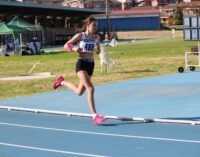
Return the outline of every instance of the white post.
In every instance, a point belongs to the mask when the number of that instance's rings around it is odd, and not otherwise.
[[[20,53],[22,56],[22,34],[20,32]]]
[[[44,46],[44,34],[43,27],[41,31],[42,35],[42,46]]]
[[[187,55],[189,53],[185,52],[185,68],[186,70],[188,66],[188,62]]]
[[[172,39],[175,39],[175,29],[172,29]]]
[[[16,42],[14,33],[11,35],[13,35],[14,45],[14,54],[16,51]]]

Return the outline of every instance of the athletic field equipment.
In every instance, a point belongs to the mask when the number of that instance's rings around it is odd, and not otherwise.
[[[159,123],[167,123],[182,124],[199,125],[200,125],[200,121],[199,120],[195,121],[193,120],[189,120],[171,119],[153,118],[134,118],[128,117],[110,116],[104,116],[104,118],[108,120],[109,119],[113,120],[128,121],[138,122],[145,123],[150,123],[154,122]],[[33,109],[28,108],[12,107],[4,106],[0,106],[1,111],[2,110],[5,110],[12,111],[10,110],[17,111],[29,112],[36,113],[50,114],[57,115],[62,115],[71,117],[71,116],[87,118],[93,118],[93,115],[91,114],[78,113],[72,112],[53,111],[49,110]]]
[[[179,67],[178,70],[181,74],[182,73],[186,70],[189,69],[191,71],[195,71],[197,66],[198,68],[200,65],[200,52],[185,52],[185,70],[184,67]],[[188,56],[191,55],[196,55],[198,58],[198,64],[194,65],[196,64],[189,64],[188,61]]]
[[[185,52],[185,70],[184,67],[179,67],[178,70],[181,74],[182,73],[189,68],[190,71],[195,71],[197,66],[198,68],[200,65],[200,43],[198,43],[198,50],[197,51],[199,52]],[[189,64],[188,57],[192,55],[195,56],[197,56],[198,64]]]

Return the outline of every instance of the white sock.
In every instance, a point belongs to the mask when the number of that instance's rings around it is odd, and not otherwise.
[[[64,85],[64,81],[62,81],[61,83],[62,87]]]
[[[94,120],[94,118],[95,118],[97,114],[92,114]]]

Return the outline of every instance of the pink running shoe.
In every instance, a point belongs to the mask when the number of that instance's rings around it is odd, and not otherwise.
[[[63,80],[64,82],[64,77],[62,76],[60,76],[54,84],[53,88],[56,89],[61,86],[62,86],[61,83]]]
[[[97,125],[103,123],[106,119],[106,118],[100,115],[96,114],[96,115],[93,119],[93,123]]]

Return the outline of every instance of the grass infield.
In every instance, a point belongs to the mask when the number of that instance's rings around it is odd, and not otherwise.
[[[111,73],[108,74],[104,72],[101,74],[100,69],[99,57],[95,53],[95,68],[93,78],[92,78],[94,85],[102,84],[110,82],[115,82],[125,80],[136,79],[146,77],[156,76],[165,74],[176,73],[178,67],[184,65],[184,55],[185,51],[190,51],[191,47],[197,45],[197,41],[185,41],[182,39],[179,38],[175,39],[167,39],[157,40],[141,41],[137,41],[133,43],[127,43],[121,44],[117,47],[113,48],[107,47],[107,49],[111,52],[111,58],[115,60],[115,65]],[[32,73],[47,72],[51,72],[57,75],[65,74],[65,79],[78,84],[78,79],[75,73],[75,65],[77,58],[78,54],[76,53],[58,52],[60,53],[45,53],[41,55],[27,56],[22,56],[0,57],[0,77],[5,77],[16,76],[27,73],[32,68],[34,64],[38,63]],[[53,91],[52,86],[56,78],[49,78],[47,79],[34,80],[18,81],[0,81],[0,99],[4,98],[13,97],[38,93]],[[60,90],[66,89],[63,86]]]

